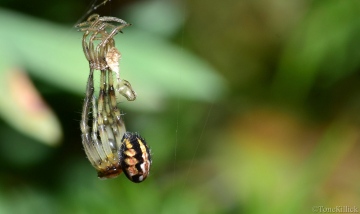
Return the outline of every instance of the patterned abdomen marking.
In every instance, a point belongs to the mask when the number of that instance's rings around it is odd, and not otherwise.
[[[149,173],[151,164],[152,163],[151,159],[150,150],[145,141],[141,136],[135,133],[126,132],[123,137],[122,142],[123,142],[121,146],[120,151],[122,156],[121,160],[121,167],[128,179],[136,183],[139,183],[145,180]]]

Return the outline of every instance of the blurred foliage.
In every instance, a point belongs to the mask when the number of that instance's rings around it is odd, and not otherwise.
[[[0,132],[0,213],[247,213],[312,213],[313,206],[335,207],[340,206],[355,206],[360,210],[360,146],[359,142],[360,108],[360,2],[355,0],[341,1],[287,1],[283,0],[193,1],[111,1],[97,11],[102,15],[116,16],[134,24],[116,37],[117,46],[123,55],[121,63],[122,77],[130,81],[138,94],[136,102],[120,101],[119,106],[126,113],[125,120],[128,130],[141,132],[151,147],[153,155],[153,164],[150,176],[143,184],[133,184],[123,176],[109,180],[99,180],[86,157],[81,145],[79,122],[88,70],[88,65],[81,48],[81,34],[72,27],[87,16],[86,9],[100,2],[60,0],[45,3],[34,2],[30,8],[27,1],[4,1],[0,3]]]

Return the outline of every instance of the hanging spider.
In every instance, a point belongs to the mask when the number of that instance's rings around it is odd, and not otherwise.
[[[86,88],[86,95],[83,106],[81,123],[82,141],[87,157],[98,173],[98,178],[112,178],[117,176],[123,171],[130,180],[137,183],[143,181],[148,176],[151,163],[150,151],[144,139],[136,133],[126,132],[125,125],[121,117],[121,113],[117,106],[113,77],[113,72],[115,72],[117,79],[117,83],[116,90],[129,101],[136,100],[136,94],[128,81],[120,79],[119,62],[121,55],[115,46],[114,36],[129,24],[122,20],[114,17],[104,17],[94,14],[89,17],[85,22],[81,23],[76,26],[79,30],[84,32],[82,43],[84,54],[89,63],[90,71]],[[100,70],[100,87],[98,99],[94,96],[94,70]],[[92,129],[90,132],[89,119],[89,114],[92,109]],[[109,23],[110,22],[119,23],[119,26]]]

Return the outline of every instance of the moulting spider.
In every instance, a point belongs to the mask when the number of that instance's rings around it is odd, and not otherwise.
[[[97,171],[99,178],[113,178],[118,176],[123,170],[128,179],[136,183],[144,181],[150,172],[151,160],[150,150],[145,141],[140,135],[136,133],[126,132],[125,125],[121,117],[122,116],[116,102],[116,91],[128,100],[132,101],[136,99],[136,95],[129,82],[120,78],[119,62],[121,55],[115,46],[114,36],[124,28],[131,25],[122,20],[114,17],[101,17],[96,14],[92,14],[86,21],[75,26],[80,31],[84,32],[82,41],[83,51],[89,63],[90,71],[86,88],[86,95],[84,101],[80,126],[82,134],[82,143],[88,159]],[[100,87],[98,99],[94,94],[94,70],[100,70]],[[116,75],[116,85],[114,89],[113,71]],[[93,127],[88,126],[90,121]]]

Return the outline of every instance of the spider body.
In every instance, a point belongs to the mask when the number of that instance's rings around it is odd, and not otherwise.
[[[123,160],[121,163],[121,166],[126,176],[132,181],[136,183],[142,182],[148,175],[150,170],[150,166],[152,162],[149,149],[145,140],[139,135],[126,132],[123,138],[123,143],[121,147],[121,153]]]
[[[136,94],[128,81],[120,79],[119,61],[122,56],[115,46],[114,36],[129,24],[122,20],[114,17],[104,17],[94,14],[89,17],[87,21],[81,23],[76,26],[79,30],[84,32],[82,43],[84,54],[89,63],[90,71],[86,88],[86,96],[84,101],[80,126],[82,134],[82,143],[86,154],[89,160],[98,173],[98,177],[103,179],[116,177],[123,171],[130,180],[134,182],[141,182],[146,178],[149,172],[151,163],[150,151],[144,139],[137,134],[127,132],[120,111],[117,106],[116,95],[116,90],[128,100],[131,101],[136,99]],[[100,86],[98,98],[94,96],[94,70],[100,70]],[[142,155],[127,156],[130,144],[137,148],[136,153]],[[113,76],[113,72],[115,72],[117,79],[117,86],[115,91]],[[137,159],[135,164],[128,163],[129,158],[133,160]],[[120,23],[119,27],[108,22],[110,22]],[[134,174],[131,169],[137,170],[137,174]],[[89,125],[90,119],[92,123],[91,129]],[[91,115],[89,120],[89,114]]]

